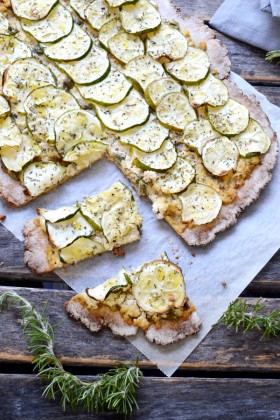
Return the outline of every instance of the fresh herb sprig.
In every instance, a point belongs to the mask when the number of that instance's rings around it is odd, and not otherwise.
[[[271,61],[277,58],[280,58],[280,50],[276,50],[268,52],[267,52],[266,56],[266,60]]]
[[[222,323],[228,326],[228,328],[235,327],[236,333],[241,327],[245,333],[250,330],[255,329],[262,332],[261,340],[265,338],[268,339],[272,336],[277,336],[280,332],[280,308],[272,311],[273,312],[262,314],[266,307],[262,302],[262,297],[256,303],[249,308],[249,307],[245,299],[238,298],[235,302],[230,303],[228,308],[216,324],[217,325]]]
[[[98,375],[98,380],[91,382],[77,378],[76,376],[64,370],[62,363],[57,358],[54,352],[54,330],[59,324],[52,326],[47,319],[45,313],[46,307],[43,313],[39,311],[27,300],[11,290],[6,292],[0,296],[0,309],[1,311],[5,302],[17,305],[23,319],[24,331],[24,335],[29,341],[29,349],[34,355],[33,364],[35,365],[34,370],[38,371],[38,376],[50,382],[44,389],[43,396],[50,399],[55,399],[60,396],[60,403],[64,410],[69,406],[73,408],[80,406],[89,412],[107,409],[126,415],[132,412],[134,408],[138,408],[136,397],[136,390],[140,383],[142,373],[137,364],[130,366],[121,363],[118,367],[109,370],[107,373]]]

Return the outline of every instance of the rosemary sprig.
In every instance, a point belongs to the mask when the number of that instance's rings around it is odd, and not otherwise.
[[[89,412],[107,409],[126,415],[132,412],[134,408],[138,408],[136,397],[136,390],[140,383],[142,373],[137,364],[130,366],[121,364],[117,367],[110,370],[106,373],[97,375],[99,379],[94,382],[85,381],[78,378],[74,375],[64,370],[62,363],[57,358],[54,352],[54,330],[59,324],[52,326],[47,319],[44,311],[40,312],[27,300],[11,290],[6,292],[0,296],[0,312],[5,302],[16,304],[22,316],[24,327],[24,335],[29,341],[29,350],[35,355],[32,362],[34,365],[34,370],[38,371],[38,376],[50,382],[44,389],[43,396],[50,399],[55,399],[60,396],[60,403],[64,410],[69,405],[73,408],[80,406]]]
[[[236,333],[241,327],[245,333],[250,330],[255,329],[263,332],[261,339],[267,338],[268,339],[272,336],[277,336],[280,332],[280,308],[276,309],[269,313],[263,314],[262,313],[266,308],[266,306],[262,304],[262,297],[252,306],[250,311],[245,299],[238,298],[235,302],[231,302],[228,308],[219,320],[215,325],[223,323],[229,327],[227,328],[235,327]]]
[[[267,52],[266,56],[266,60],[271,61],[275,59],[276,58],[280,58],[280,50],[275,50],[273,51]]]

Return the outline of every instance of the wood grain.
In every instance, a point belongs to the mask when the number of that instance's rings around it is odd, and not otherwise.
[[[255,332],[235,334],[234,330],[229,330],[222,326],[218,326],[213,329],[183,364],[180,369],[184,371],[196,371],[261,372],[280,372],[279,338],[268,341],[259,342],[260,334]],[[86,366],[113,366],[116,360],[134,362],[138,353],[141,368],[154,368],[155,366],[141,354],[126,339],[114,336],[108,329],[95,334],[90,333],[81,323],[66,318],[64,323],[56,330],[56,352],[65,365]],[[22,328],[18,312],[5,309],[1,314],[0,331],[0,363],[23,363],[30,362],[32,358],[27,349],[27,344],[22,338]],[[56,324],[65,317],[63,304],[73,296],[73,292],[67,291],[58,291],[17,288],[18,293],[25,297],[37,307],[43,309],[47,300],[48,304],[47,314],[52,324]],[[267,299],[266,304],[270,310],[280,307],[280,299]],[[0,294],[9,288],[0,287]],[[251,304],[257,300],[247,300]]]

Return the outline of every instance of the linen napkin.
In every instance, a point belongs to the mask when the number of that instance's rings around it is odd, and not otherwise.
[[[232,37],[252,45],[268,51],[280,49],[280,22],[269,13],[262,12],[260,6],[260,0],[226,0],[219,8],[210,21],[210,26]]]
[[[272,14],[273,18],[278,19],[280,19],[280,1],[278,0],[261,0],[260,3],[261,9],[264,13],[265,12]]]

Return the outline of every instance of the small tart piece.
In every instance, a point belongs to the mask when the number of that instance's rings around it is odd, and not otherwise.
[[[232,139],[238,148],[240,155],[245,158],[250,158],[250,157],[265,153],[270,149],[271,141],[267,134],[264,131],[258,122],[252,119],[250,119],[247,127],[244,132],[232,138]]]
[[[160,122],[165,126],[171,129],[178,131],[183,131],[187,124],[197,119],[195,111],[191,106],[187,97],[182,93],[179,92],[175,93],[171,93],[163,97],[156,110],[157,116]]]
[[[181,92],[182,88],[182,86],[177,82],[171,78],[169,77],[163,77],[163,78],[156,80],[155,80],[148,85],[147,86],[145,90],[145,98],[148,104],[154,109],[157,107],[163,98],[165,96],[170,93],[179,92]]]
[[[188,162],[184,158],[178,157],[176,162],[174,166],[165,173],[160,175],[155,182],[156,184],[164,194],[176,194],[184,191],[194,178],[195,174],[195,170],[193,166]]]
[[[0,35],[0,80],[4,72],[9,66],[11,64],[16,60],[21,58],[32,57],[32,52],[28,45],[21,41],[17,38],[11,35]]]
[[[221,134],[226,135],[235,135],[240,133],[245,130],[248,125],[249,121],[249,112],[247,108],[243,105],[233,99],[229,99],[227,103],[223,106],[216,107],[208,106],[208,117],[210,122],[215,129]]]
[[[165,68],[168,73],[177,80],[181,81],[188,84],[196,83],[203,80],[209,72],[210,66],[210,60],[207,54],[202,50],[197,48],[189,47],[187,52],[185,56],[178,60],[170,62],[165,64]]]
[[[108,40],[108,46],[112,54],[120,61],[125,64],[137,57],[143,55],[145,51],[144,50],[144,44],[140,37],[136,36],[137,35],[129,34],[124,32],[120,32],[113,36]]]
[[[141,90],[145,91],[146,87],[155,80],[162,78],[165,74],[164,70],[161,64],[152,58],[148,55],[144,55],[136,58],[132,60],[126,65],[125,69],[125,73],[127,77],[133,80]]]
[[[70,0],[70,5],[72,8],[78,15],[81,19],[85,19],[85,11],[88,6],[95,0]]]
[[[7,169],[12,171],[17,172],[21,171],[23,167],[37,156],[41,155],[41,149],[34,140],[30,134],[21,134],[22,141],[20,145],[11,147],[10,146],[2,147],[0,152],[1,158],[3,163]]]
[[[202,153],[202,149],[207,142],[215,138],[219,137],[219,133],[215,131],[209,121],[205,119],[201,119],[192,122],[185,127],[183,140],[185,144],[191,148],[196,150],[200,154]]]
[[[45,18],[49,14],[52,9],[58,2],[58,0],[11,0],[11,4],[14,12],[16,16],[27,19],[33,21],[37,21]]]
[[[117,34],[124,32],[122,28],[120,20],[118,18],[114,18],[107,22],[101,27],[99,31],[98,36],[99,41],[103,48],[107,49],[108,50],[109,49],[108,42],[110,38]]]
[[[229,93],[227,87],[223,81],[215,77],[211,73],[203,81],[196,85],[185,86],[186,91],[187,89],[189,99],[192,106],[196,108],[206,104],[210,105],[214,107],[225,105],[229,98]]]
[[[21,174],[21,180],[23,184],[28,190],[31,196],[37,196],[52,188],[54,188],[62,181],[66,174],[66,168],[58,163],[56,162],[33,162],[35,163],[28,164],[23,170]]]
[[[95,256],[104,252],[105,250],[104,245],[99,241],[92,238],[88,238],[83,237],[76,239],[73,243],[66,247],[59,250],[59,257],[61,261],[66,264],[73,264],[84,259]]]
[[[122,25],[126,32],[135,34],[139,34],[152,31],[159,27],[161,23],[161,17],[159,13],[156,9],[153,4],[152,4],[146,0],[137,0],[136,4],[132,4],[124,5],[121,9],[120,17]]]
[[[0,147],[11,147],[18,146],[22,143],[22,138],[21,133],[18,127],[10,116],[8,116],[8,117],[0,119]]]
[[[157,150],[153,152],[149,153],[138,151],[135,153],[137,166],[138,166],[145,170],[149,170],[159,172],[165,171],[171,168],[175,163],[177,159],[177,152],[174,143],[170,139],[166,139],[163,143],[161,147]]]
[[[0,34],[3,34],[8,35],[9,33],[9,21],[4,17],[2,13],[0,13]]]
[[[172,60],[177,60],[183,58],[187,52],[188,48],[188,43],[186,37],[178,30],[170,25],[161,25],[157,31],[148,33],[146,43],[146,52],[152,57],[156,60],[160,59],[162,57],[166,57]]]
[[[77,204],[74,205],[61,207],[57,209],[53,210],[44,209],[42,208],[38,208],[37,211],[38,215],[42,216],[45,220],[50,222],[53,223],[62,221],[71,218],[78,212],[79,208]]]
[[[166,261],[155,260],[155,261],[143,265],[141,269],[136,275],[134,281],[135,283],[132,287],[132,292],[139,306],[145,311],[152,313],[161,314],[169,312],[173,308],[178,308],[184,305],[186,295],[184,278],[180,268],[176,265],[170,262]]]
[[[218,215],[220,211],[222,205],[222,201],[219,195],[216,190],[209,186],[204,184],[198,183],[192,183],[186,191],[179,195],[182,205],[182,222],[191,223],[195,225],[201,225],[209,223],[215,219]]]
[[[85,17],[86,19],[92,27],[92,28],[97,30],[99,31],[102,26],[106,23],[115,18],[119,18],[119,10],[120,9],[116,8],[109,7],[108,3],[104,0],[95,0],[86,8],[85,13]]]
[[[219,176],[223,176],[229,172],[237,167],[238,160],[239,154],[238,149],[234,142],[230,140],[226,137],[220,137],[215,139],[208,141],[204,146],[202,150],[202,158],[204,166],[214,175]]]
[[[7,100],[1,95],[0,96],[0,119],[5,118],[10,112],[10,106]]]

